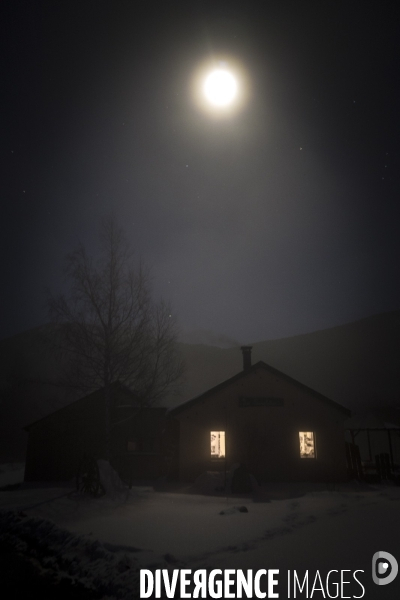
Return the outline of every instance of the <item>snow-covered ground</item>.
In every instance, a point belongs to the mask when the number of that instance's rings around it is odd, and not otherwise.
[[[0,488],[9,485],[13,485],[18,483],[23,482],[24,478],[25,463],[6,463],[0,465]]]
[[[295,570],[300,574],[307,570],[313,580],[316,570],[325,575],[330,570],[349,570],[344,576],[351,577],[351,571],[362,570],[358,576],[365,589],[363,597],[361,586],[345,585],[342,597],[356,596],[382,600],[399,598],[400,576],[388,586],[377,586],[371,581],[372,554],[383,550],[392,554],[400,561],[400,488],[393,486],[368,486],[352,483],[325,489],[321,486],[265,486],[262,495],[254,499],[157,492],[150,488],[133,488],[129,493],[121,493],[96,499],[79,496],[72,488],[25,487],[0,493],[0,527],[14,546],[20,543],[32,546],[32,539],[41,540],[41,551],[36,550],[36,559],[41,558],[41,568],[57,568],[89,586],[104,590],[104,597],[137,598],[138,569],[143,567],[162,568],[280,569],[279,598],[287,598],[286,583],[288,570]],[[315,591],[312,598],[329,597],[325,592]],[[245,505],[248,513],[237,510]]]

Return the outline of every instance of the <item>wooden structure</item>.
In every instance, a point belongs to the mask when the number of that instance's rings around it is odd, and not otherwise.
[[[346,422],[346,436],[348,444],[357,449],[360,463],[359,468],[352,472],[353,476],[360,479],[367,478],[376,480],[400,478],[400,410],[393,407],[374,408],[362,413],[356,414]]]
[[[100,389],[66,406],[31,424],[25,428],[28,433],[28,442],[25,473],[25,481],[68,481],[75,477],[84,455],[105,459],[105,399],[104,390]],[[170,458],[168,465],[171,471],[173,467],[167,448],[171,446],[168,424],[166,420],[166,409],[158,407],[141,407],[135,395],[127,388],[119,383],[113,383],[110,389],[111,403],[111,463],[123,479],[128,482],[134,479],[152,479],[160,476],[165,472],[167,460],[163,457]]]
[[[192,481],[205,471],[227,471],[235,464],[243,464],[260,481],[334,481],[347,479],[344,428],[344,421],[351,415],[349,410],[261,361],[251,366],[251,346],[242,347],[244,362],[243,371],[193,399],[169,411],[168,416],[179,423],[179,476],[181,480]]]

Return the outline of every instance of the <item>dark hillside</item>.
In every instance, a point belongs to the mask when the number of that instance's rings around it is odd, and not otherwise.
[[[394,311],[325,330],[283,339],[253,343],[253,363],[262,360],[321,393],[353,410],[359,410],[373,406],[397,406],[400,402],[400,311]],[[56,334],[51,326],[46,326],[0,341],[0,375],[1,389],[0,412],[0,456],[2,460],[23,459],[26,445],[26,434],[23,430],[24,426],[74,399],[73,395],[49,383],[56,380],[59,368],[56,358],[46,342],[47,336]],[[186,379],[180,397],[166,398],[165,404],[171,406],[198,395],[241,370],[242,359],[239,347],[223,348],[208,345],[179,343],[187,365]]]
[[[59,366],[54,352],[49,344],[49,336],[54,336],[55,332],[53,326],[43,326],[0,341],[0,456],[3,461],[22,460],[25,454],[27,435],[23,427],[75,399],[76,395],[55,385],[59,371]]]
[[[400,310],[374,316],[352,323],[324,330],[292,337],[253,343],[252,362],[262,360],[294,378],[353,410],[370,406],[396,404],[400,402]],[[220,348],[194,344],[181,346],[188,363],[187,381],[185,387],[184,397],[189,398],[198,394],[238,372],[242,367],[241,353],[238,348]]]

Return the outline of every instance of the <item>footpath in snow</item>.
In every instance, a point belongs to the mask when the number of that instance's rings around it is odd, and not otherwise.
[[[377,586],[372,583],[371,573],[372,555],[382,549],[400,558],[400,488],[392,486],[362,486],[355,483],[329,489],[291,486],[267,486],[259,498],[214,496],[159,492],[144,487],[96,499],[80,496],[71,488],[22,488],[0,492],[0,541],[22,555],[29,557],[43,574],[52,573],[92,589],[103,598],[138,598],[138,581],[140,568],[165,569],[279,569],[282,576],[288,571],[309,572],[311,577],[317,570],[323,573],[333,570],[360,570],[366,600],[397,598],[400,591],[399,577],[389,586]],[[313,598],[324,598],[323,592],[314,592]],[[247,511],[238,510],[245,505]]]

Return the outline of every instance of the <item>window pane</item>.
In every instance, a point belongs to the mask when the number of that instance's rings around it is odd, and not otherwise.
[[[214,458],[225,458],[225,431],[213,431],[210,433],[211,445],[211,456]]]
[[[299,432],[300,446],[300,458],[315,458],[315,438],[313,432]]]

